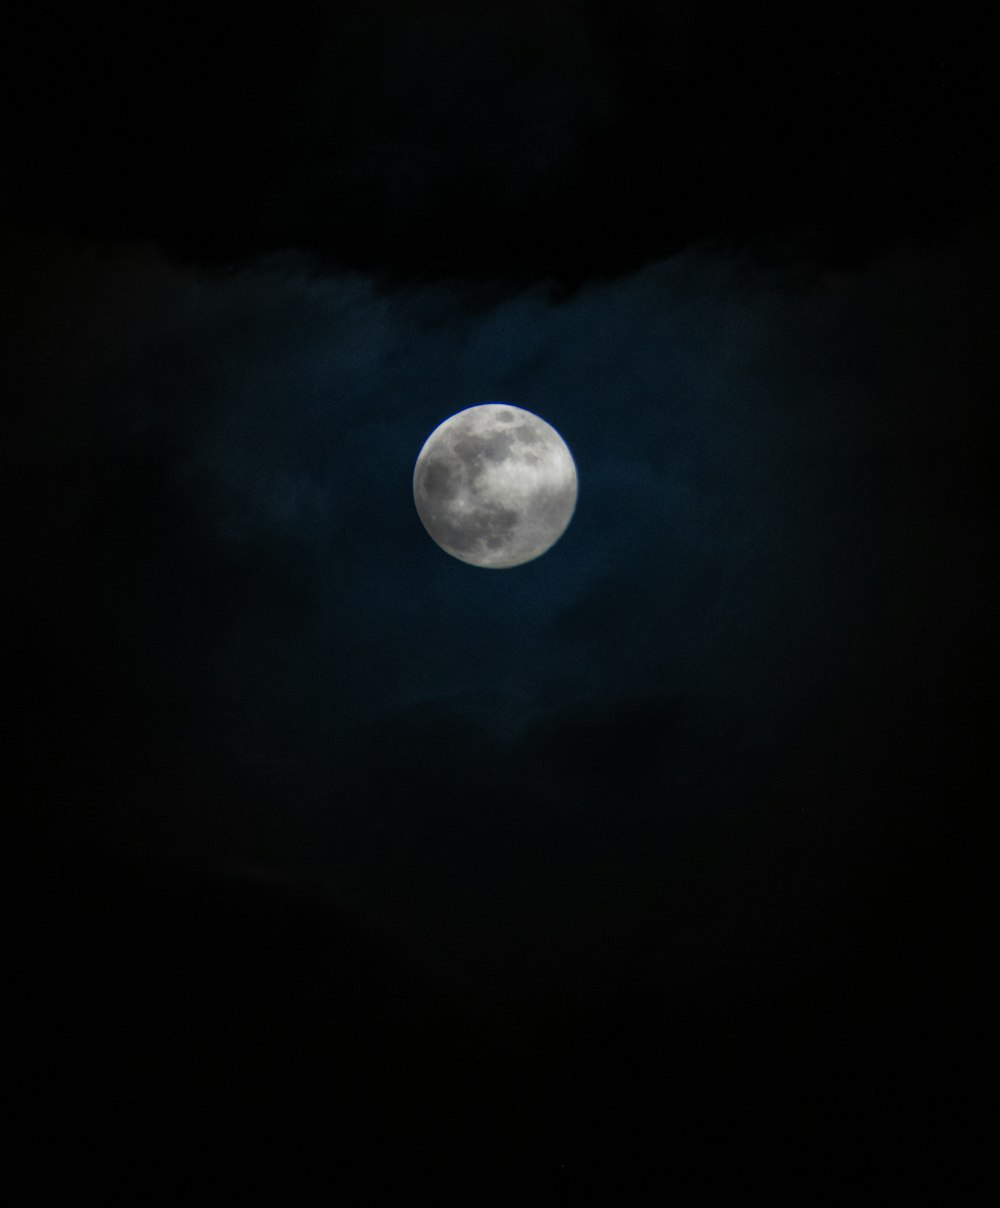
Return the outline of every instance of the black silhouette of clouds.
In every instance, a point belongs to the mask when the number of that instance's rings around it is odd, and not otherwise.
[[[6,254],[19,338],[8,366],[18,407],[6,468],[15,524],[13,593],[24,668],[13,759],[36,788],[25,822],[133,847],[322,877],[364,914],[499,985],[512,969],[587,964],[642,933],[641,920],[684,885],[703,903],[727,870],[734,916],[764,889],[810,918],[830,884],[869,865],[906,798],[931,846],[943,826],[929,803],[956,761],[973,767],[985,714],[981,669],[993,639],[984,567],[990,480],[979,432],[998,369],[988,318],[995,289],[996,242],[976,231],[937,248],[889,247],[864,270],[795,273],[693,251],[555,302],[543,287],[493,296],[451,284],[392,289],[359,275],[325,276],[294,260],[274,259],[226,276],[197,275],[146,253],[24,243]],[[499,399],[530,408],[562,432],[579,466],[581,499],[566,537],[542,559],[511,572],[486,574],[448,559],[424,534],[409,496],[413,462],[428,432],[460,407]]]

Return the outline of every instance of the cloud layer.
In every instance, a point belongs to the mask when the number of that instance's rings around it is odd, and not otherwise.
[[[616,949],[642,960],[712,921],[816,915],[834,886],[864,875],[902,815],[937,843],[948,829],[929,804],[949,765],[975,752],[984,703],[978,670],[991,639],[984,566],[989,479],[976,439],[998,366],[986,318],[995,299],[996,243],[979,232],[940,248],[891,248],[862,272],[794,272],[692,252],[555,301],[543,287],[508,295],[443,284],[398,290],[361,276],[328,277],[281,258],[225,277],[198,276],[145,254],[27,243],[6,252],[11,281],[31,269],[12,366],[20,407],[6,472],[16,505],[15,589],[26,674],[17,755],[39,790],[30,806],[67,834],[317,879],[453,975],[509,984],[512,970],[585,969]],[[566,537],[542,559],[507,573],[486,573],[451,560],[427,539],[409,497],[413,462],[428,432],[458,408],[499,398],[541,414],[568,440],[580,471],[580,504]],[[731,904],[719,907],[718,887],[729,877]]]

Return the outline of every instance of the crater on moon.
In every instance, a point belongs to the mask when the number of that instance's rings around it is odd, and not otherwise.
[[[470,564],[490,568],[507,568],[533,560],[554,545],[568,526],[575,508],[578,488],[575,464],[567,446],[554,428],[532,413],[508,404],[486,403],[463,410],[442,423],[431,433],[418,456],[413,479],[414,500],[420,519],[435,542],[453,556]]]

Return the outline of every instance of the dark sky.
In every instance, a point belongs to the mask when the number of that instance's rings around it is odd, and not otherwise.
[[[317,1158],[341,1191],[360,1157],[367,1179],[411,1190],[414,1151],[467,1203],[487,1203],[501,1173],[532,1179],[525,1203],[636,1204],[623,1181],[650,1167],[664,1196],[712,1176],[740,1189],[750,1166],[794,1181],[799,1204],[834,1182],[948,1178],[953,1133],[976,1155],[975,1125],[961,1110],[989,1069],[985,884],[972,872],[996,791],[995,408],[999,389],[996,65],[981,27],[957,7],[898,20],[864,5],[603,2],[369,3],[134,6],[141,16],[39,5],[11,22],[4,41],[0,226],[8,643],[4,868],[8,1084],[29,1145],[140,1167],[145,1184],[236,1147],[230,1179],[294,1139],[297,1170]],[[411,503],[412,464],[429,431],[460,408],[498,399],[536,411],[563,434],[579,466],[580,504],[565,537],[541,559],[510,571],[476,570],[431,543]]]

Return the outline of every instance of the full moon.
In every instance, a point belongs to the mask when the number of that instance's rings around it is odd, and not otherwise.
[[[578,490],[575,464],[566,444],[553,427],[529,411],[503,403],[487,403],[462,410],[439,425],[428,437],[417,458],[413,482],[414,501],[421,521],[434,541],[454,558],[479,567],[499,569],[522,565],[548,551],[564,533],[574,513]]]

